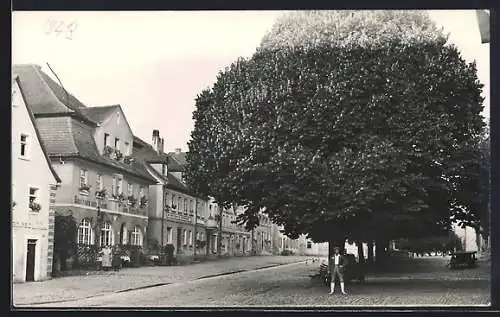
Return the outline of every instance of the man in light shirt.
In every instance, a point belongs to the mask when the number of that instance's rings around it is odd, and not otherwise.
[[[347,259],[342,255],[340,253],[340,248],[335,246],[334,251],[334,255],[330,259],[329,263],[330,267],[329,268],[329,272],[331,275],[330,294],[334,294],[335,284],[335,278],[338,277],[340,283],[341,289],[342,294],[346,295],[347,293],[345,291],[343,274],[344,276],[344,268],[347,263]]]

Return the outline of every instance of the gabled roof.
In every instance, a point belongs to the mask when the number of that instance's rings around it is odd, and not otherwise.
[[[152,146],[143,140],[136,136],[134,136],[133,144],[134,150],[134,156],[148,163],[166,163],[169,167],[169,156],[165,153],[161,152],[157,152]]]
[[[169,152],[168,155],[170,159],[169,162],[169,170],[173,172],[183,172],[187,164],[186,157],[186,153],[184,152],[179,152],[181,153],[175,152]]]
[[[94,123],[96,123],[82,114],[79,110],[85,108],[85,105],[72,95],[68,93],[58,84],[42,71],[40,66],[31,64],[13,65],[13,71],[18,76],[20,84],[24,87],[26,102],[29,106],[35,117],[46,115],[56,115],[69,114],[81,119]]]
[[[34,128],[36,136],[38,140],[45,159],[49,168],[57,183],[61,183],[61,180],[52,165],[46,149],[43,142],[42,141],[41,136],[36,124],[35,118],[31,110],[26,101],[25,93],[23,89],[22,85],[17,74],[14,74],[13,78],[17,83],[19,87],[20,92],[23,99],[29,116]]]
[[[93,128],[90,126],[78,121],[73,118],[67,116],[65,117],[44,117],[35,119],[40,132],[41,137],[47,149],[49,156],[55,158],[71,158],[76,157],[112,167],[149,181],[156,182],[141,163],[135,161],[129,164],[117,161],[111,158],[101,155],[98,150],[93,137]]]
[[[80,112],[97,123],[101,123],[107,119],[111,113],[115,111],[116,109],[121,107],[118,105],[109,105],[111,106],[90,107],[79,109]]]

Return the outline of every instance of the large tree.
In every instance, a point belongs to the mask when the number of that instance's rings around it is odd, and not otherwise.
[[[481,86],[477,79],[475,65],[464,62],[456,47],[446,44],[446,37],[422,14],[403,12],[339,12],[294,13],[281,19],[263,41],[261,48],[249,59],[239,59],[218,76],[213,88],[201,92],[196,101],[195,126],[189,146],[186,181],[204,194],[213,196],[223,205],[234,203],[246,206],[246,212],[238,218],[250,229],[258,223],[256,214],[263,210],[293,238],[304,232],[317,241],[343,241],[346,237],[365,241],[420,235],[430,228],[436,232],[447,229],[460,182],[456,178],[457,170],[451,167],[471,159],[470,146],[481,132],[483,125],[480,113],[482,109]],[[457,217],[467,218],[472,210],[457,213]]]

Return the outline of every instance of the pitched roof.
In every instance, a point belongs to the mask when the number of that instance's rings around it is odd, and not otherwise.
[[[173,174],[169,173],[167,173],[167,187],[176,190],[189,194],[193,194],[189,187],[182,182],[178,179]]]
[[[40,132],[41,138],[46,146],[49,156],[55,158],[62,157],[66,158],[71,157],[77,157],[115,168],[136,176],[157,183],[154,179],[140,162],[135,161],[129,164],[117,161],[111,158],[101,155],[98,150],[93,137],[93,128],[68,116],[64,117],[42,117],[35,119]]]
[[[184,171],[185,167],[187,164],[186,157],[186,153],[184,152],[179,152],[181,153],[175,152],[169,152],[168,155],[170,159],[169,162],[169,170],[170,170],[174,172],[180,172]]]
[[[111,105],[109,106],[91,107],[79,109],[80,112],[97,123],[101,123],[104,121],[109,117],[110,113],[114,112],[116,109],[121,107],[118,105]]]
[[[165,153],[161,152],[157,152],[152,146],[143,140],[136,136],[134,136],[133,144],[134,148],[134,156],[148,163],[165,163],[169,164],[169,156]]]
[[[70,114],[82,119],[95,123],[78,110],[86,108],[79,100],[69,93],[42,71],[40,66],[31,64],[20,64],[13,66],[12,71],[18,75],[20,84],[24,87],[26,102],[35,116],[51,114]]]
[[[49,168],[57,183],[61,183],[61,180],[52,165],[46,149],[43,142],[39,131],[36,124],[35,118],[31,110],[26,101],[25,94],[21,83],[17,74],[14,74],[13,78],[14,78],[18,85],[22,97],[25,101],[25,105],[29,116],[32,123],[43,154]]]

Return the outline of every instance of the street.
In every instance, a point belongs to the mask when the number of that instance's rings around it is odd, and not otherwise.
[[[373,305],[378,306],[421,305],[430,306],[453,305],[487,305],[490,301],[489,267],[484,265],[472,270],[449,270],[442,265],[447,261],[439,256],[411,260],[417,264],[424,264],[429,268],[428,272],[368,274],[366,285],[362,285],[355,282],[347,286],[348,296],[341,295],[338,289],[336,295],[328,295],[328,289],[309,275],[316,273],[319,263],[307,265],[303,262],[198,279],[192,279],[141,289],[121,291],[95,295],[86,299],[36,305],[38,307],[230,307],[295,306],[358,306]],[[169,267],[161,267],[162,270],[169,271]]]

